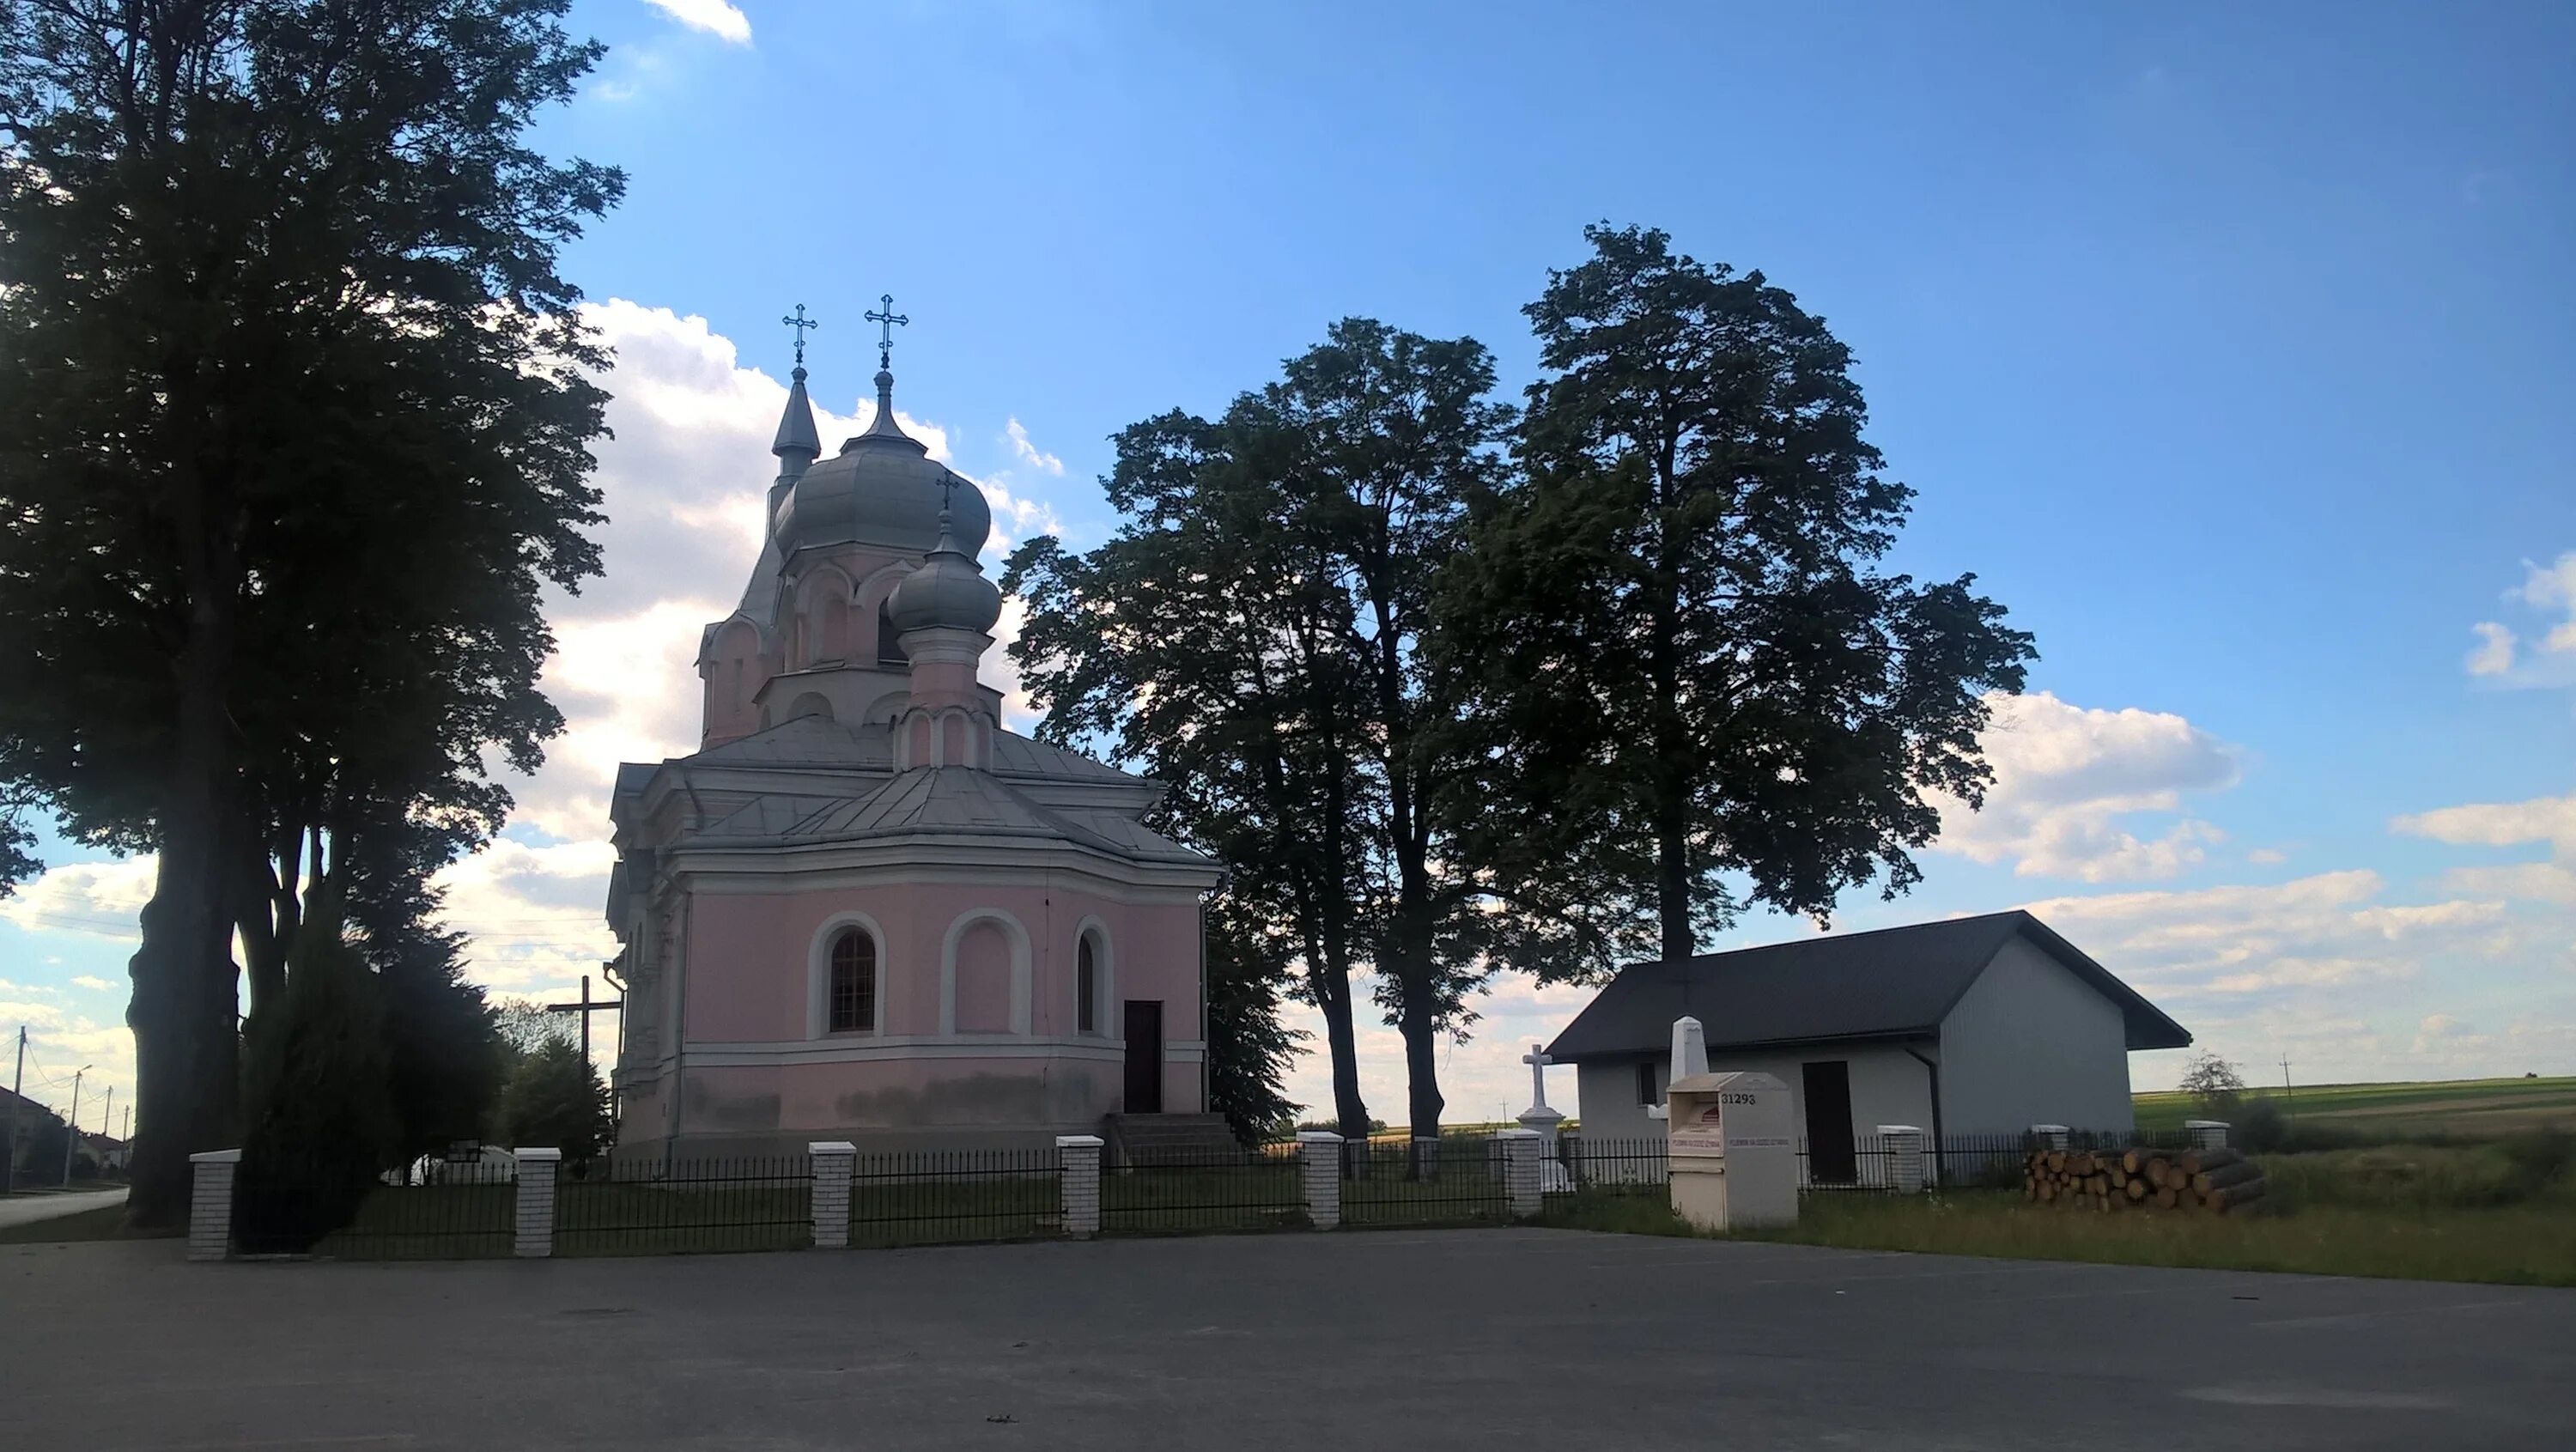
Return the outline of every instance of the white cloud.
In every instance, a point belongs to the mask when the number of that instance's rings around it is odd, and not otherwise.
[[[2247,852],[2247,862],[2257,865],[2276,865],[2287,861],[2287,854],[2284,850],[2276,848],[2257,848]]]
[[[2480,644],[2469,653],[2464,661],[2469,675],[2482,677],[2504,675],[2513,665],[2517,637],[2510,628],[2495,622],[2479,622],[2471,627],[2480,638]]]
[[[2117,711],[2076,707],[2046,693],[1989,697],[1994,719],[1981,740],[1997,776],[1980,811],[1954,800],[1943,803],[1942,848],[1984,863],[2011,861],[2019,875],[2064,877],[2092,883],[2171,877],[2205,860],[2207,845],[2224,837],[2213,824],[2186,817],[2145,838],[2121,824],[2121,819],[2143,813],[2178,814],[2183,792],[2223,789],[2238,780],[2238,765],[2232,749],[2180,716],[2131,708]]]
[[[2468,673],[2510,687],[2559,687],[2576,684],[2576,550],[2569,550],[2547,564],[2524,560],[2524,580],[2504,593],[2504,599],[2542,617],[2540,628],[2520,632],[2499,621],[2480,621],[2471,627],[2480,640],[2464,659]]]
[[[709,32],[732,44],[749,44],[752,38],[750,23],[742,11],[725,0],[645,0],[649,4],[690,29]]]
[[[122,985],[90,975],[75,975],[69,981],[75,986],[94,991],[105,992],[119,991]]]
[[[2536,798],[2514,803],[2470,804],[2397,817],[2390,823],[2393,831],[2459,845],[2507,846],[2546,841],[2562,857],[2576,859],[2576,792],[2567,796]]]
[[[1041,471],[1056,476],[1063,475],[1063,464],[1057,456],[1037,450],[1030,441],[1026,429],[1015,416],[1007,420],[1006,432],[1013,449],[1015,457]]]
[[[0,918],[28,931],[61,931],[124,941],[139,941],[138,915],[152,894],[156,859],[147,856],[100,862],[72,863],[53,867],[0,902]]]

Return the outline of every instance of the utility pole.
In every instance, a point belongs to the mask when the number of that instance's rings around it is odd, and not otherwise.
[[[71,1110],[66,1120],[67,1131],[62,1183],[69,1185],[74,1152],[77,1141],[77,1114],[82,1077],[91,1065],[82,1065],[75,1073],[74,1091],[71,1103]]]
[[[110,1125],[113,1121],[113,1099],[114,1087],[111,1083],[106,1092],[105,1107],[102,1112],[102,1136],[106,1135]]]
[[[2285,1114],[2294,1113],[2292,1105],[2293,1094],[2290,1073],[2291,1062],[2285,1052],[2280,1059],[2283,1076]]]
[[[22,1024],[18,1037],[16,1067],[13,1079],[8,1136],[5,1148],[0,1148],[0,1193],[14,1192],[14,1175],[18,1138],[27,1034],[26,1027]]]

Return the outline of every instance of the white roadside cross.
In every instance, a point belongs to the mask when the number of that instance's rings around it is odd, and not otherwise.
[[[1553,1062],[1540,1044],[1533,1042],[1529,1053],[1522,1056],[1522,1062],[1530,1065],[1533,1079],[1533,1109],[1548,1109],[1544,1088],[1544,1069]]]

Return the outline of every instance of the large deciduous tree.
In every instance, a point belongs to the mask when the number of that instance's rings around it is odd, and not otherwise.
[[[1910,853],[1937,835],[1942,794],[1975,805],[1992,775],[1978,746],[1990,692],[2019,689],[2033,645],[1967,577],[1928,584],[1878,568],[1909,512],[1910,489],[1882,475],[1847,347],[1766,277],[1676,255],[1661,231],[1588,228],[1593,256],[1561,272],[1527,309],[1552,376],[1529,389],[1517,481],[1479,504],[1470,547],[1444,579],[1437,655],[1470,678],[1473,703],[1453,747],[1482,774],[1462,827],[1517,960],[1549,977],[1595,978],[1625,956],[1688,957],[1747,900],[1824,919],[1843,891],[1878,878],[1892,897],[1920,877]]]
[[[1406,1043],[1410,1122],[1416,1136],[1436,1134],[1444,1102],[1437,1086],[1436,1040],[1473,1020],[1465,996],[1488,975],[1481,892],[1464,871],[1441,800],[1459,781],[1441,747],[1457,695],[1421,645],[1431,623],[1434,578],[1463,542],[1468,500],[1498,488],[1510,410],[1489,400],[1495,377],[1488,353],[1472,340],[1432,340],[1357,317],[1333,325],[1324,343],[1287,362],[1279,380],[1238,398],[1217,422],[1174,414],[1122,433],[1110,499],[1135,517],[1105,546],[1077,560],[1043,539],[1015,554],[1006,583],[1030,594],[1032,619],[1014,649],[1025,679],[1051,711],[1046,729],[1067,739],[1095,737],[1173,781],[1186,834],[1229,864],[1237,900],[1296,941],[1307,993],[1325,1015],[1343,1133],[1363,1135],[1368,1119],[1358,1094],[1349,983],[1354,968],[1374,970],[1379,1002]]]
[[[566,99],[600,52],[561,29],[566,0],[0,0],[0,395],[1,536],[0,779],[36,793],[78,838],[158,853],[158,876],[132,966],[138,1074],[134,1215],[164,1221],[184,1211],[187,1155],[233,1132],[238,974],[229,943],[241,931],[254,973],[254,1007],[278,999],[305,904],[343,888],[355,915],[368,890],[331,872],[419,875],[492,829],[508,798],[482,775],[487,754],[524,767],[561,722],[534,689],[549,642],[537,594],[598,571],[588,444],[601,433],[603,396],[582,374],[604,363],[556,266],[558,248],[619,195],[616,171],[541,157],[523,139],[536,111]]]

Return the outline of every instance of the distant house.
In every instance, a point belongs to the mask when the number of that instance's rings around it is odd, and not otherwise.
[[[37,1168],[33,1163],[40,1143],[50,1145],[54,1155],[59,1156],[61,1148],[60,1134],[63,1123],[61,1116],[43,1105],[0,1086],[0,1135],[9,1137],[9,1159],[22,1177]],[[59,1163],[51,1166],[51,1173],[59,1174]],[[14,1123],[14,1136],[9,1130]]]
[[[101,1171],[122,1171],[128,1166],[129,1146],[127,1142],[102,1133],[84,1132],[81,1137],[82,1145],[80,1153],[91,1159]]]
[[[1712,1070],[1756,1070],[1787,1084],[1817,1180],[1848,1179],[1856,1140],[1882,1125],[1907,1124],[1950,1136],[2017,1133],[2038,1122],[2112,1132],[2133,1129],[2128,1053],[2188,1046],[2192,1035],[2099,964],[2027,912],[2013,911],[1884,930],[1827,936],[1623,969],[1547,1048],[1553,1062],[1577,1064],[1580,1125],[1585,1138],[1659,1138],[1665,1125],[1647,1112],[1664,1101],[1671,1023],[1686,1013],[1702,1021]]]

